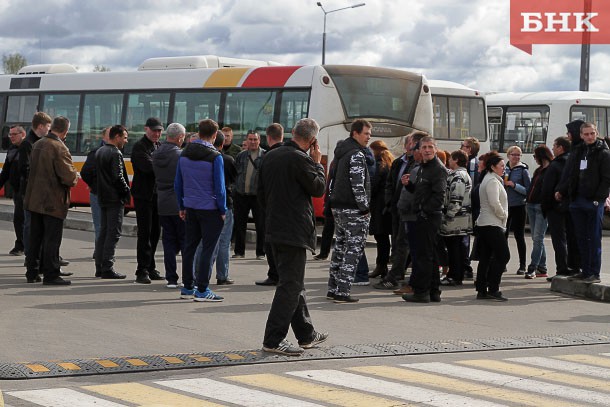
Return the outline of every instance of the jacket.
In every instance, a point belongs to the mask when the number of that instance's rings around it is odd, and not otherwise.
[[[159,145],[159,143],[154,143],[148,139],[146,135],[134,144],[131,154],[131,161],[134,173],[132,183],[131,193],[134,198],[145,201],[152,201],[156,191],[155,177],[152,165],[152,153]]]
[[[89,188],[91,193],[97,195],[97,174],[95,160],[95,156],[100,147],[104,145],[102,141],[102,143],[99,147],[95,148],[88,153],[85,162],[82,167],[80,173],[82,180],[87,184]]]
[[[238,154],[235,160],[238,175],[236,180],[234,192],[245,195],[246,177],[248,165],[251,163],[250,158],[250,150],[245,150]],[[267,151],[259,147],[257,158],[253,160],[253,169],[250,181],[250,190],[248,195],[256,195],[258,179],[258,172],[264,155]]]
[[[598,139],[590,145],[583,142],[571,151],[566,164],[568,193],[569,200],[574,201],[579,196],[591,201],[595,201],[603,203],[609,195],[610,187],[610,151],[603,140]],[[582,161],[586,160],[586,170],[580,170]]]
[[[0,187],[1,189],[8,181],[15,194],[19,192],[20,185],[19,162],[19,155],[18,146],[11,145],[8,150],[6,154],[6,158],[0,174]]]
[[[334,159],[336,163],[335,177],[333,178],[329,196],[331,207],[339,209],[357,209],[363,214],[370,212],[370,196],[371,198],[369,171],[367,167],[366,156],[364,149],[358,142],[351,137],[349,137],[342,142],[338,144],[334,152]]]
[[[403,188],[399,178],[405,173],[408,173],[412,167],[414,162],[413,158],[403,154],[392,162],[386,181],[385,192],[385,202],[386,206],[390,211],[395,209]],[[404,163],[405,169],[403,174],[399,174]]]
[[[413,201],[414,195],[413,190],[411,190],[405,186],[400,187],[400,195],[398,201],[396,205],[399,216],[401,221],[416,221],[417,217],[416,211],[413,205]],[[420,167],[422,163],[413,161],[413,165],[408,173],[410,176],[409,180],[415,184]]]
[[[106,207],[123,205],[130,201],[130,191],[128,178],[122,154],[118,148],[111,144],[106,144],[97,150],[95,155],[96,181],[96,185],[99,207]]]
[[[444,203],[447,180],[447,172],[446,168],[437,157],[427,162],[422,162],[417,173],[416,181],[414,185],[410,183],[404,187],[414,193],[413,200],[413,207],[417,217],[425,219],[434,215],[441,215]]]
[[[371,200],[370,204],[371,212],[371,217],[369,227],[369,234],[373,235],[378,234],[391,234],[392,230],[391,217],[391,213],[386,211],[385,202],[385,188],[390,168],[381,168],[381,160],[377,160],[375,166],[376,168],[374,172],[375,174],[371,179]]]
[[[236,159],[237,155],[241,153],[243,151],[241,147],[235,144],[232,143],[228,146],[223,146],[222,152],[227,155],[231,156],[234,159]]]
[[[460,168],[449,172],[446,191],[442,224],[441,222],[440,234],[444,236],[453,236],[466,235],[472,233],[471,192],[472,187],[470,175],[465,168]]]
[[[72,158],[67,147],[55,134],[50,133],[34,144],[31,153],[31,164],[29,170],[29,179],[24,200],[24,205],[27,210],[65,220],[70,203],[70,188],[76,186],[78,178],[78,174],[72,162]]]
[[[174,189],[174,183],[176,176],[176,171],[181,152],[180,148],[173,143],[165,141],[152,153],[152,161],[156,184],[158,208],[158,212],[160,216],[178,216],[179,210],[176,195]]]
[[[32,129],[30,129],[25,139],[23,140],[18,149],[19,159],[19,163],[18,167],[20,176],[20,191],[24,197],[27,188],[27,184],[30,170],[30,157],[32,150],[34,144],[41,139]]]
[[[265,213],[265,242],[299,247],[314,251],[316,246],[316,238],[312,197],[322,197],[325,190],[325,171],[321,164],[316,163],[292,141],[286,141],[279,147],[268,152],[261,167],[257,195],[258,200]]]
[[[492,226],[499,227],[505,230],[508,217],[508,202],[507,193],[503,185],[502,179],[495,173],[491,172],[485,174],[480,185],[480,213],[476,221],[476,226],[480,227],[485,226]]]
[[[228,209],[233,209],[233,200],[232,196],[234,185],[236,181],[237,177],[237,170],[234,158],[230,155],[223,152],[221,152],[222,158],[223,156],[224,166],[225,187],[226,191],[226,205]]]
[[[536,168],[533,175],[529,190],[527,195],[526,202],[530,204],[542,204],[542,189],[546,175],[547,170],[548,166],[546,168],[540,167]]]
[[[561,154],[553,159],[547,168],[542,186],[541,197],[542,212],[545,214],[552,210],[564,211],[568,211],[567,199],[560,201],[556,201],[554,194],[558,191],[563,171],[567,162],[568,153]]]
[[[526,164],[520,162],[512,168],[507,165],[505,169],[505,179],[506,179],[515,183],[514,187],[505,186],[507,194],[508,202],[509,207],[525,205],[526,196],[530,186],[530,177],[527,166]]]
[[[224,164],[222,156],[208,141],[196,140],[187,145],[182,152],[177,166],[174,184],[178,205],[180,210],[187,208],[199,210],[218,210],[222,216],[226,213],[226,193],[224,177]]]

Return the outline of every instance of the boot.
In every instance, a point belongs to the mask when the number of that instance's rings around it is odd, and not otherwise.
[[[388,268],[387,265],[381,265],[377,264],[373,272],[369,273],[369,278],[373,278],[380,277],[382,278],[386,276],[388,272]]]

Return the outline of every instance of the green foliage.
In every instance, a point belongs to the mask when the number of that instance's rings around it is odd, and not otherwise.
[[[27,61],[25,57],[19,53],[12,54],[3,54],[2,59],[3,65],[3,69],[5,74],[16,74],[23,67],[27,65]]]

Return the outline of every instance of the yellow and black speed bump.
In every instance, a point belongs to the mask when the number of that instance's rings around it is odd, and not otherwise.
[[[0,363],[0,380],[11,380],[71,376],[170,370],[264,363],[273,363],[291,361],[354,358],[466,352],[518,349],[560,347],[599,344],[610,344],[610,332],[596,333],[564,334],[548,336],[538,336],[515,338],[494,338],[488,339],[410,342],[398,342],[381,344],[343,345],[316,348],[305,351],[301,357],[288,357],[257,350],[179,354],[117,357],[55,361],[12,363]]]

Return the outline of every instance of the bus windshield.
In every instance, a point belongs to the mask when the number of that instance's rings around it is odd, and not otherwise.
[[[421,89],[421,76],[416,74],[403,71],[380,68],[353,66],[331,66],[325,65],[324,67],[332,79],[340,97],[347,120],[352,120],[357,118],[380,119],[388,119],[409,125],[412,124]]]

